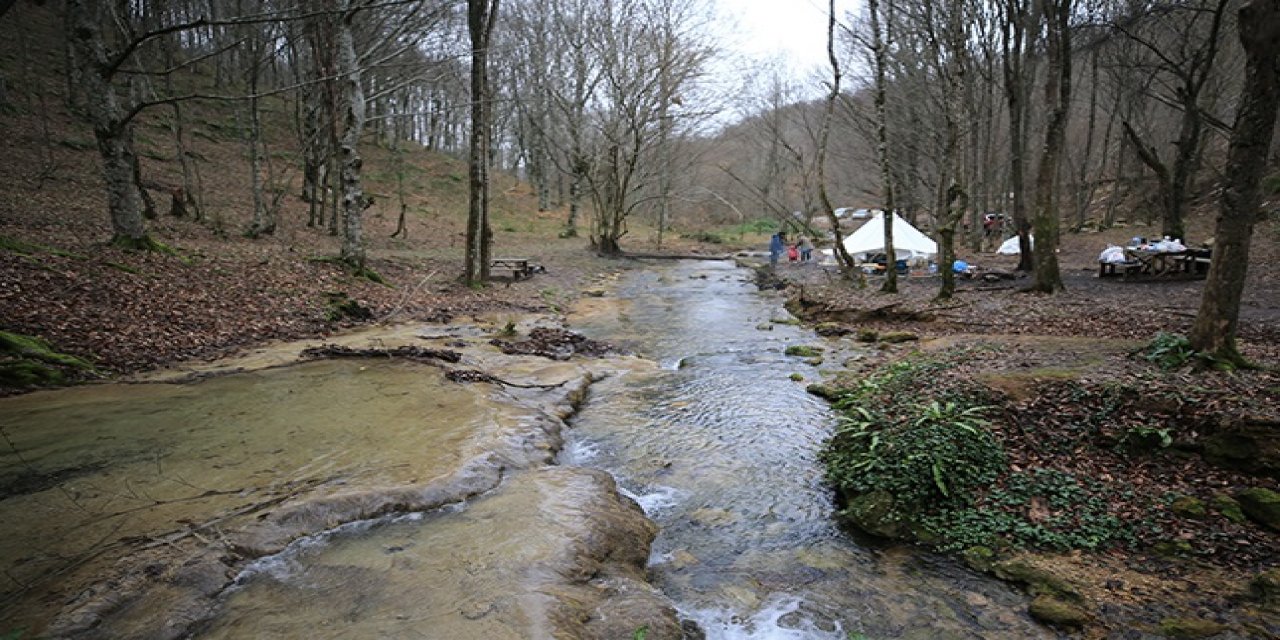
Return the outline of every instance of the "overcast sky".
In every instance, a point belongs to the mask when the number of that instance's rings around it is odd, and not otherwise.
[[[722,14],[728,18],[726,26],[732,30],[725,45],[753,57],[785,57],[795,71],[803,73],[826,63],[827,23],[827,0],[715,0]],[[835,0],[836,12],[839,19],[858,4],[856,0]]]

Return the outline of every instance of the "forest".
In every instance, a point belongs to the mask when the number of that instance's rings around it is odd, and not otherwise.
[[[819,447],[795,457],[821,465],[842,527],[940,554],[1022,590],[1032,620],[1074,637],[1122,637],[1132,630],[1172,637],[1269,637],[1277,631],[1280,404],[1280,159],[1273,143],[1280,100],[1280,6],[1272,0],[863,0],[847,10],[823,2],[826,63],[807,69],[735,47],[732,11],[711,0],[0,0],[0,397],[0,507],[51,495],[86,513],[73,486],[82,475],[109,474],[124,460],[46,458],[34,428],[45,393],[218,380],[273,367],[252,360],[289,344],[296,360],[374,358],[469,365],[440,373],[453,403],[467,384],[568,394],[575,387],[530,364],[495,364],[497,356],[612,362],[607,339],[632,340],[630,306],[677,281],[710,282],[706,297],[735,295],[714,287],[739,276],[675,265],[729,263],[780,306],[749,327],[782,361],[753,383],[784,379],[788,391],[751,398],[782,403],[792,387],[828,401],[834,426]],[[115,617],[117,604],[78,600],[60,613],[33,604],[150,571],[140,559],[173,540],[173,553],[224,553],[207,594],[223,591],[248,564],[341,524],[462,504],[476,495],[501,495],[502,466],[481,491],[454,477],[440,502],[382,496],[376,507],[337,505],[324,478],[307,477],[246,507],[222,505],[104,538],[47,566],[4,546],[0,558],[15,565],[0,599],[29,630]],[[877,269],[841,242],[874,212],[891,212],[938,243],[932,265]],[[657,595],[625,636],[694,638],[687,627]],[[203,493],[102,512],[106,521],[234,495],[237,488],[198,484]],[[819,260],[768,265],[765,253],[775,232],[816,244]],[[1163,239],[1188,249],[1184,268],[1151,270],[1138,248]],[[394,344],[407,325],[443,327],[437,350]],[[839,638],[895,637],[902,626],[841,621]],[[626,545],[645,537],[598,477]],[[179,591],[195,583],[175,555],[153,563]],[[619,637],[595,612],[565,637]],[[881,264],[897,266],[902,230],[885,224]],[[178,609],[179,629],[204,629],[205,604]],[[630,555],[595,548],[575,562],[619,562]],[[702,510],[668,526],[725,526]],[[650,326],[677,332],[681,301]],[[674,377],[703,366],[702,353],[676,359]],[[237,522],[232,541],[213,539],[225,516]],[[375,331],[363,350],[315,342],[353,340]],[[524,482],[549,461],[515,462]],[[651,465],[678,476],[682,462],[655,458]],[[0,639],[26,634],[0,615]],[[597,344],[568,329],[595,325]],[[614,374],[582,373],[583,389]],[[37,532],[13,521],[14,541]],[[1130,256],[1109,268],[1099,252]],[[557,434],[534,448],[564,447]],[[687,330],[690,344],[715,339]]]

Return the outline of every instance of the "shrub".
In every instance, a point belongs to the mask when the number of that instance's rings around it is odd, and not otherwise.
[[[1143,352],[1143,357],[1165,370],[1173,370],[1183,366],[1197,356],[1196,352],[1191,348],[1189,340],[1183,335],[1161,332],[1156,335]]]

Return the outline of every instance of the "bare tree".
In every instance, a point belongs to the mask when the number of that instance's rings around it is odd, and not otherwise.
[[[869,24],[872,36],[869,45],[873,55],[875,79],[874,92],[876,139],[877,154],[879,159],[884,222],[884,251],[886,258],[886,278],[880,290],[887,293],[897,293],[896,255],[893,244],[893,218],[895,211],[894,186],[889,156],[888,117],[886,108],[887,82],[886,74],[887,58],[886,45],[881,26],[881,9],[879,0],[868,0]]]
[[[1190,337],[1192,347],[1223,362],[1239,365],[1246,364],[1236,347],[1240,303],[1246,280],[1253,229],[1261,216],[1259,186],[1275,131],[1275,123],[1280,102],[1280,6],[1273,0],[1253,0],[1240,9],[1238,16],[1240,40],[1247,57],[1245,77],[1230,142],[1226,172],[1226,185],[1222,192],[1216,225],[1214,255],[1201,303]]]
[[[471,45],[471,137],[469,156],[469,201],[464,279],[469,286],[480,286],[488,280],[492,233],[488,217],[489,161],[491,104],[489,98],[488,67],[489,47],[500,2],[496,0],[468,0],[468,29]]]
[[[1224,17],[1229,0],[1200,0],[1187,3],[1170,3],[1159,6],[1144,2],[1134,3],[1114,24],[1115,29],[1136,43],[1149,54],[1150,61],[1137,60],[1130,63],[1149,68],[1158,83],[1141,83],[1142,87],[1159,86],[1168,90],[1154,94],[1156,100],[1180,110],[1177,138],[1173,141],[1172,159],[1148,141],[1160,133],[1143,135],[1129,118],[1122,122],[1123,130],[1139,157],[1156,175],[1163,205],[1163,233],[1174,238],[1185,238],[1184,213],[1201,146],[1207,114],[1203,101],[1206,88],[1214,78]]]
[[[841,69],[836,53],[836,21],[834,0],[828,0],[827,55],[832,75],[830,86],[825,102],[825,107],[817,147],[817,173],[818,193],[823,211],[830,223],[835,240],[833,250],[841,271],[845,278],[852,279],[855,273],[855,264],[844,245],[839,218],[835,214],[828,192],[826,183],[827,149],[836,103],[840,95],[841,85]]]
[[[1072,0],[1039,0],[1045,17],[1046,45],[1046,70],[1044,104],[1049,112],[1035,185],[1034,215],[1035,245],[1033,252],[1034,280],[1030,288],[1035,291],[1050,293],[1063,289],[1057,254],[1060,226],[1056,189],[1058,169],[1061,161],[1067,123],[1070,110],[1072,65],[1071,34]]]

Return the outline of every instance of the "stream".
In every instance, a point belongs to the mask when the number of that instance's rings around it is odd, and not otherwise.
[[[723,262],[684,262],[670,267],[632,272],[617,292],[618,304],[602,304],[573,320],[575,330],[631,348],[661,363],[658,373],[611,378],[593,386],[588,402],[573,420],[564,463],[608,469],[661,528],[650,557],[651,581],[676,602],[683,617],[696,621],[709,639],[866,638],[1019,638],[1054,637],[1026,616],[1024,596],[944,559],[907,548],[862,546],[833,524],[832,494],[823,484],[817,453],[836,422],[825,402],[805,392],[805,382],[791,380],[792,373],[818,380],[820,367],[833,367],[865,348],[851,341],[824,340],[790,322],[779,295],[757,291],[749,271]],[[783,353],[788,345],[816,345],[826,346],[825,363],[815,366]]]
[[[805,392],[805,385],[868,348],[851,340],[823,339],[789,319],[777,294],[756,291],[749,271],[721,261],[663,263],[622,272],[605,296],[584,298],[568,317],[572,331],[623,346],[637,356],[566,362],[499,354],[489,340],[509,319],[348,338],[350,344],[424,344],[463,350],[462,368],[478,369],[528,385],[457,384],[438,367],[389,360],[323,361],[281,366],[298,351],[254,354],[272,368],[224,374],[188,384],[101,385],[0,399],[0,562],[0,638],[15,632],[74,638],[433,638],[453,640],[640,637],[635,620],[670,620],[658,637],[680,636],[676,615],[690,639],[1056,638],[1028,618],[1026,595],[919,549],[858,541],[837,528],[817,453],[837,421],[825,403]],[[824,346],[823,364],[783,354],[795,344]]]

